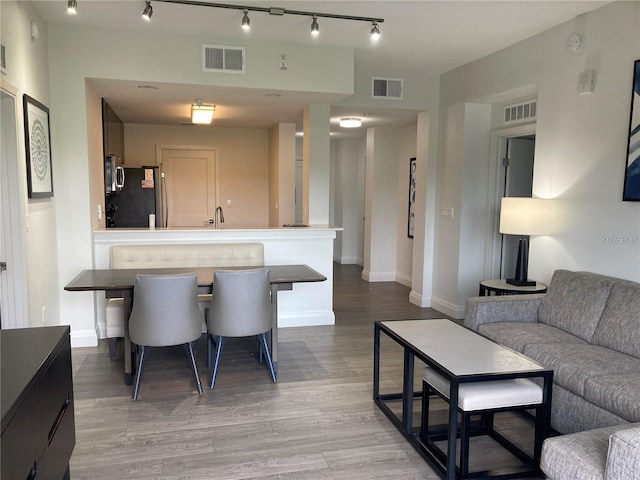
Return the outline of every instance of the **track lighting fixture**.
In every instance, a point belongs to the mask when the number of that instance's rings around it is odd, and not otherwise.
[[[311,25],[311,34],[314,36],[318,36],[319,34],[319,27],[316,16],[313,16],[313,19]]]
[[[245,31],[249,31],[250,29],[250,19],[248,15],[248,10],[245,9],[241,24],[243,30]]]
[[[372,22],[371,30],[370,31],[371,39],[374,40],[378,40],[380,36],[380,31],[377,22]]]
[[[77,0],[68,0],[67,7],[67,13],[70,14],[76,14],[77,12]]]
[[[150,1],[147,1],[144,10],[142,14],[142,18],[147,21],[150,21],[153,14],[153,8]]]

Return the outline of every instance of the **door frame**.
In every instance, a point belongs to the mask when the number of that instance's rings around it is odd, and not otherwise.
[[[22,121],[18,89],[0,78],[0,91],[14,99],[14,122],[15,135],[10,135],[15,142],[15,154],[3,159],[2,176],[0,180],[1,187],[7,190],[6,194],[2,194],[2,220],[5,226],[12,226],[8,230],[3,228],[3,236],[0,240],[3,244],[2,253],[8,256],[4,259],[9,265],[7,271],[0,273],[6,279],[0,282],[0,296],[2,328],[24,328],[29,326],[28,314],[27,266],[25,249],[26,241],[27,216],[26,179],[24,149],[20,147],[24,142],[23,131],[21,127]]]
[[[536,134],[536,123],[531,123],[516,126],[493,130],[491,136],[488,193],[486,210],[487,212],[485,233],[485,247],[483,271],[484,279],[500,278],[500,262],[502,246],[501,237],[499,233],[499,212],[501,199],[504,193],[504,184],[500,181],[501,177],[502,161],[506,154],[507,140],[511,138]]]

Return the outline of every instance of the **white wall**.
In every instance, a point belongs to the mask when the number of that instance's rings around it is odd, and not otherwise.
[[[56,236],[57,223],[55,214],[59,197],[64,195],[63,186],[59,180],[65,159],[64,154],[56,148],[55,142],[56,138],[52,130],[52,147],[51,152],[54,196],[50,198],[28,199],[26,185],[26,160],[24,155],[18,156],[21,163],[19,180],[23,194],[23,209],[26,213],[23,235],[25,240],[28,301],[28,321],[30,326],[54,325],[62,323],[68,323],[66,319],[60,320],[58,296],[57,258],[55,254],[58,242]],[[64,120],[64,112],[52,103],[49,93],[49,65],[48,54],[49,32],[48,27],[29,2],[2,1],[0,5],[0,15],[1,19],[0,36],[2,43],[6,47],[7,71],[2,80],[15,87],[17,94],[17,114],[19,126],[23,124],[22,96],[26,94],[48,107],[52,127],[59,122]],[[30,35],[30,24],[34,20],[39,27],[40,35],[38,39],[32,39]],[[24,147],[24,133],[19,129],[18,145]]]
[[[181,126],[131,124],[125,124],[125,166],[142,166],[156,163],[156,145],[178,145],[214,147],[218,149],[217,168],[217,197],[224,210],[225,228],[261,228],[269,226],[269,131],[265,129],[207,127],[197,128]],[[231,200],[231,207],[227,207],[227,200]]]
[[[637,240],[640,235],[640,204],[621,201],[629,116],[633,61],[640,57],[640,2],[615,2],[598,10],[443,75],[441,81],[441,107],[440,138],[443,143],[439,156],[439,196],[446,207],[455,198],[461,198],[463,211],[473,199],[465,199],[463,176],[451,158],[462,158],[459,152],[475,123],[464,124],[464,105],[536,84],[539,91],[533,195],[556,200],[556,231],[551,237],[532,238],[528,276],[547,283],[555,269],[587,270],[640,281],[640,250]],[[446,226],[447,221],[439,220],[436,236],[436,256],[439,265],[435,271],[434,286],[440,299],[448,305],[453,313],[463,311],[466,298],[458,298],[460,293],[473,292],[482,278],[463,276],[459,250],[450,246],[459,243],[461,232]],[[579,96],[576,91],[578,76],[585,69],[596,69],[596,87],[594,94]],[[576,30],[586,39],[582,53],[572,54],[565,46],[566,40]],[[616,238],[631,238],[630,242],[615,243]],[[486,164],[487,158],[479,155],[477,161]]]

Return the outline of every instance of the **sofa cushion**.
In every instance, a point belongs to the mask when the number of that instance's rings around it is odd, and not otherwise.
[[[630,422],[640,422],[640,370],[634,374],[608,375],[592,377],[588,378],[585,383],[584,394],[585,399],[590,402],[616,414]]]
[[[606,480],[640,480],[640,426],[636,425],[635,428],[625,428],[614,433],[610,438],[605,477]]]
[[[500,344],[520,352],[523,352],[526,345],[530,343],[575,343],[586,344],[585,341],[571,334],[552,326],[540,323],[501,322],[479,325],[478,332]]]
[[[604,347],[585,344],[570,344],[566,343],[558,344],[532,344],[525,345],[523,353],[546,366],[554,370],[554,383],[555,383],[578,395],[584,397],[584,386],[587,378],[605,375],[622,374],[626,373],[635,374],[640,371],[640,360]]]
[[[590,341],[596,328],[606,304],[613,283],[615,279],[588,272],[573,272],[565,270],[555,270],[547,292],[541,303],[538,314],[538,321],[554,326],[579,337],[588,342]]]
[[[613,285],[603,313],[595,332],[591,343],[611,348],[640,359],[640,284],[632,282],[620,282]]]

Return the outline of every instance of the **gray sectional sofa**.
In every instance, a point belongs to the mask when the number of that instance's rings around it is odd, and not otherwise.
[[[553,369],[554,373],[551,425],[560,434],[573,434],[584,440],[590,436],[604,436],[607,444],[613,431],[626,427],[627,435],[636,436],[636,461],[640,450],[640,425],[631,429],[633,422],[640,422],[640,284],[594,273],[557,270],[553,276],[546,294],[481,297],[469,298],[464,322],[466,326]],[[601,477],[566,476],[557,478],[616,478],[604,476],[604,464]],[[566,442],[571,442],[575,437],[567,436]],[[547,459],[552,457],[547,447]]]

